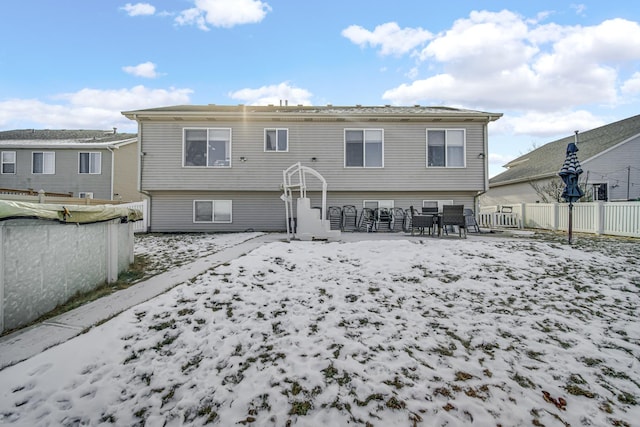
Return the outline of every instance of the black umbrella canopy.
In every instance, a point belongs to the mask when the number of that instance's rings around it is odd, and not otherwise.
[[[578,181],[579,177],[583,172],[576,154],[578,150],[576,143],[569,143],[567,147],[565,161],[561,169],[558,174],[562,179],[565,185],[562,196],[569,204],[577,201],[584,196],[584,192],[579,188]]]

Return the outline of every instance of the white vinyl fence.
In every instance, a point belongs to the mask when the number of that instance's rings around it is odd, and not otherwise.
[[[634,237],[640,237],[640,202],[590,202],[588,203],[575,203],[573,209],[573,231],[577,232]],[[568,209],[568,204],[550,203],[524,203],[505,206],[481,206],[477,219],[480,226],[485,228],[516,227],[532,228],[567,231],[569,214]]]
[[[137,202],[133,202],[121,204],[118,206],[122,207],[126,207],[139,210],[143,212],[143,218],[141,221],[137,221],[133,223],[133,229],[134,233],[147,232],[149,223],[148,208],[148,200],[144,200]]]

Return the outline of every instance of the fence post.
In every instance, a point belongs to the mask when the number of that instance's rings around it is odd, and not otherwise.
[[[520,206],[521,218],[519,226],[519,228],[526,228],[526,203],[521,203]]]
[[[597,235],[601,235],[604,230],[604,217],[605,215],[604,202],[600,201],[597,201],[594,207],[595,211],[594,220],[594,233]]]
[[[118,275],[118,224],[115,219],[107,222],[106,233],[106,280],[108,284],[117,281]]]
[[[38,191],[38,203],[45,203],[45,191],[42,189]]]

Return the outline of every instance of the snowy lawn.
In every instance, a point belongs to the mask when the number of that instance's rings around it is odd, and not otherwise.
[[[636,426],[640,417],[640,249],[637,241],[602,238],[578,238],[572,247],[558,241],[529,238],[494,238],[470,236],[468,240],[423,238],[345,243],[300,242],[268,244],[226,265],[211,270],[146,303],[139,305],[74,339],[0,372],[0,423],[23,426],[98,425],[342,426],[346,425],[405,426],[531,426]],[[176,240],[171,253],[180,252],[181,244]],[[156,245],[153,257],[163,253]]]

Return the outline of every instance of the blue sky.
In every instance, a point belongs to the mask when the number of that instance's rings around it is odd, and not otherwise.
[[[128,3],[124,1],[21,0],[3,3],[0,31],[0,130],[31,128],[70,129],[111,129],[136,133],[136,124],[120,115],[121,111],[181,104],[277,104],[279,100],[308,105],[442,105],[501,113],[505,115],[489,127],[490,174],[495,176],[506,162],[546,142],[640,114],[640,3],[626,0],[572,2],[543,0],[534,2],[449,0],[445,2],[414,1],[334,0],[165,0]]]

